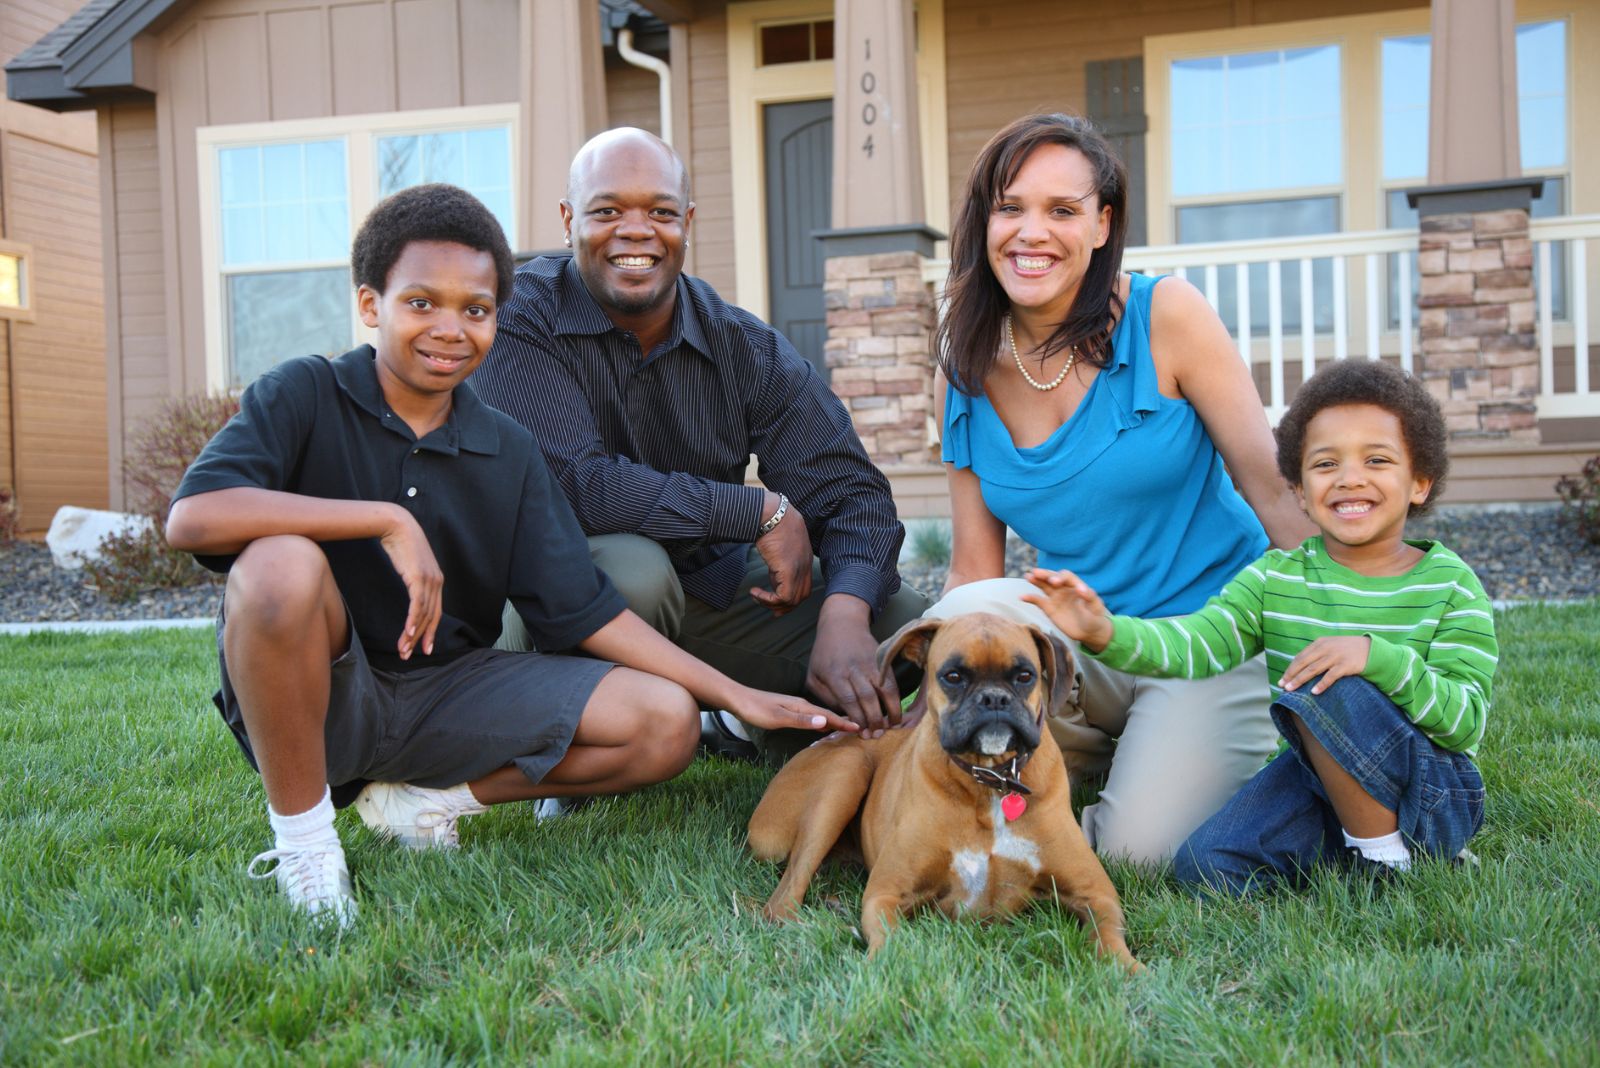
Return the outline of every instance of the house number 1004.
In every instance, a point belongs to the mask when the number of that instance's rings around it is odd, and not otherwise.
[[[864,126],[869,128],[875,124],[878,114],[875,104],[869,100],[862,105],[861,120]],[[876,89],[876,77],[874,72],[870,69],[863,71],[860,80],[860,88],[863,94],[872,94]],[[874,147],[873,137],[870,128],[860,149],[869,158],[873,157]],[[864,42],[864,61],[871,62],[871,41],[868,37]]]

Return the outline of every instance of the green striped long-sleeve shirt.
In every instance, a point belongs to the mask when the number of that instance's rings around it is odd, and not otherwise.
[[[1455,554],[1438,542],[1413,541],[1426,555],[1404,576],[1365,577],[1331,560],[1319,535],[1292,551],[1268,550],[1195,613],[1156,621],[1114,615],[1112,640],[1096,658],[1119,670],[1146,676],[1199,678],[1223,673],[1266,650],[1271,699],[1283,692],[1278,682],[1294,657],[1317,637],[1366,634],[1372,641],[1364,676],[1390,697],[1425,735],[1442,748],[1474,755],[1484,733],[1498,651],[1491,606],[1474,572]]]

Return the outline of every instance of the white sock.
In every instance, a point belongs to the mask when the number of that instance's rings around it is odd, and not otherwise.
[[[701,714],[702,722],[702,729],[712,729],[711,717],[720,717],[720,721],[734,737],[747,741],[752,741],[742,721],[728,711],[712,711],[702,710]]]
[[[1400,871],[1408,871],[1411,865],[1411,852],[1405,844],[1401,833],[1397,830],[1388,834],[1371,838],[1360,838],[1352,835],[1347,831],[1343,832],[1345,844],[1349,847],[1357,849],[1364,858],[1380,863]]]
[[[341,849],[334,823],[334,808],[331,802],[331,792],[326,786],[321,800],[308,811],[285,816],[268,806],[269,821],[276,835],[276,848],[296,851],[329,846]]]
[[[457,815],[470,815],[477,814],[487,811],[487,807],[474,796],[466,782],[452,787],[436,791],[443,796],[443,800],[448,804]]]

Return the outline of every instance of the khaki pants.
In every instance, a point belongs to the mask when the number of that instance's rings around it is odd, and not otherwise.
[[[588,538],[592,559],[612,580],[632,610],[679,647],[747,686],[782,693],[804,695],[808,663],[825,591],[819,564],[814,563],[812,594],[787,614],[777,617],[749,596],[751,587],[769,585],[770,574],[763,558],[753,547],[749,550],[746,575],[728,609],[720,611],[684,593],[668,556],[657,542],[639,535],[615,534]],[[903,585],[870,626],[874,639],[880,643],[923,612],[929,603],[921,593]],[[806,731],[784,731],[785,740],[757,738],[757,745],[782,760],[820,736]],[[531,649],[531,641],[525,628],[508,604],[499,648]]]
[[[1259,656],[1224,675],[1198,680],[1144,678],[1113,670],[1079,653],[1076,667],[1083,678],[1078,707],[1049,722],[1053,736],[1083,770],[1108,773],[1098,801],[1082,810],[1081,823],[1088,841],[1100,854],[1147,862],[1165,861],[1199,824],[1216,812],[1259,769],[1278,744],[1271,718],[1264,656]],[[980,611],[991,612],[1045,629],[1075,647],[1037,607],[1020,599],[1034,588],[1023,579],[1005,578],[974,582],[951,591],[924,614],[933,619]]]

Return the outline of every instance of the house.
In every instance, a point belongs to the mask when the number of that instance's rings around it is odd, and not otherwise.
[[[105,221],[107,438],[112,471],[137,420],[166,396],[239,384],[289,353],[342,350],[358,332],[343,287],[349,233],[378,195],[418,179],[465,183],[494,207],[520,250],[558,246],[556,205],[573,150],[607,125],[637,124],[666,134],[689,164],[698,208],[688,269],[785,330],[830,377],[909,515],[939,514],[944,489],[930,438],[928,332],[944,270],[944,237],[965,171],[986,137],[1015,115],[1044,108],[1086,112],[1116,140],[1132,172],[1130,267],[1184,273],[1211,296],[1255,371],[1269,414],[1279,413],[1305,369],[1326,358],[1383,356],[1418,370],[1443,398],[1458,440],[1450,500],[1551,499],[1551,482],[1600,449],[1600,372],[1587,321],[1600,275],[1600,108],[1600,68],[1576,60],[1600,41],[1600,0],[1435,0],[1430,7],[1383,0],[601,0],[94,0],[7,65],[9,96],[55,112],[95,111]]]
[[[95,124],[92,114],[60,114],[7,99],[0,100],[0,486],[15,491],[23,530],[43,529],[61,504],[105,506],[113,476],[108,460],[100,191]],[[8,61],[70,19],[79,0],[8,0],[0,6],[0,62]]]

